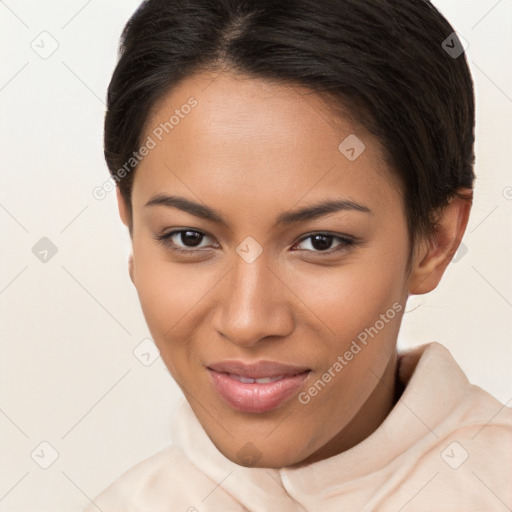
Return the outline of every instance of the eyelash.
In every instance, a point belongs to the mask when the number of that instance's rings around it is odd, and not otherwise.
[[[300,239],[295,245],[297,245],[315,236],[324,235],[340,242],[338,246],[324,251],[316,250],[300,249],[314,254],[331,255],[336,252],[340,252],[347,249],[356,244],[356,239],[346,236],[335,235],[328,232],[314,232]],[[155,236],[156,240],[167,248],[175,252],[190,255],[202,252],[206,249],[193,249],[195,248],[185,249],[177,246],[170,239],[175,235],[187,232],[196,233],[204,237],[210,236],[200,231],[193,229],[181,229]]]

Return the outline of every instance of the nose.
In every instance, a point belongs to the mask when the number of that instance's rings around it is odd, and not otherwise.
[[[294,330],[294,319],[290,299],[292,294],[286,285],[272,269],[268,267],[265,257],[261,256],[251,263],[248,263],[236,255],[233,268],[226,276],[218,290],[219,298],[213,322],[215,330],[236,345],[248,347],[253,346],[265,339],[276,337],[283,337],[288,335]]]

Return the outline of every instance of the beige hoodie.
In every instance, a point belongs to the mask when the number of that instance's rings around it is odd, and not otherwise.
[[[380,427],[362,442],[343,453],[301,468],[287,469],[248,468],[235,464],[222,455],[210,440],[185,399],[181,404],[174,421],[172,433],[173,444],[129,469],[95,499],[85,512],[122,512],[204,512],[267,511],[286,512],[305,511],[334,512],[370,511],[389,512],[483,512],[512,510],[512,409],[506,407],[482,389],[470,383],[447,349],[436,342],[400,353],[399,377],[406,387],[400,399]]]

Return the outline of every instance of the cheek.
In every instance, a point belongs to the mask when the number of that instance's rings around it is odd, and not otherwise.
[[[300,273],[291,281],[294,285],[294,290],[310,311],[314,312],[320,328],[324,327],[329,339],[334,335],[334,344],[350,341],[366,328],[372,326],[396,302],[402,302],[405,276],[405,248],[403,252],[390,253],[368,250],[345,265],[329,268],[318,268],[311,272]]]
[[[189,316],[194,313],[194,309],[214,286],[218,278],[204,267],[202,272],[198,270],[196,265],[178,264],[168,261],[160,247],[153,248],[142,244],[134,244],[135,285],[146,321],[155,341],[159,345],[171,343],[173,338],[181,338]]]
[[[389,252],[368,250],[367,255],[347,266],[334,269],[315,280],[315,292],[306,296],[306,289],[311,290],[311,279],[302,281],[301,288],[304,292],[304,300],[322,321],[317,323],[317,327],[323,325],[329,328],[323,340],[322,351],[322,362],[311,384],[314,388],[317,379],[328,379],[328,384],[308,406],[310,412],[314,411],[316,433],[312,440],[319,442],[328,438],[342,428],[342,423],[354,415],[375,388],[395,348],[403,306],[403,290],[406,256],[406,247]],[[322,422],[334,415],[339,417],[339,423],[333,422],[327,430]],[[310,387],[306,392],[317,392]]]

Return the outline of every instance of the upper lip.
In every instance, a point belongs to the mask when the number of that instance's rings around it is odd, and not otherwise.
[[[214,363],[208,365],[207,368],[216,372],[232,374],[249,378],[257,379],[262,378],[269,378],[281,376],[293,376],[311,370],[303,366],[290,365],[272,361],[261,361],[254,363],[245,363],[241,361],[232,360],[230,361],[222,361]]]

